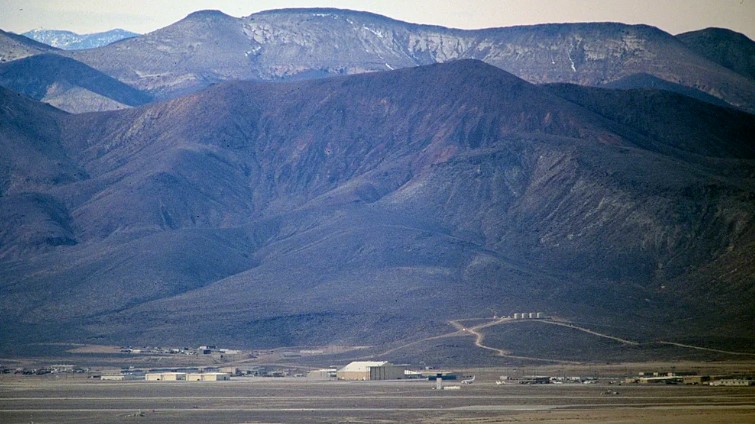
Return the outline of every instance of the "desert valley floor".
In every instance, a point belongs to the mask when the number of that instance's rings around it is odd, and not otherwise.
[[[434,390],[434,383],[426,381],[369,381],[365,382],[315,381],[303,378],[239,378],[224,382],[106,382],[83,378],[3,376],[0,380],[0,423],[105,423],[128,422],[151,423],[174,422],[192,423],[353,422],[414,422],[419,423],[452,422],[479,423],[507,422],[528,423],[621,423],[640,422],[673,423],[703,422],[710,423],[751,423],[755,417],[755,387],[711,387],[707,386],[622,384],[606,379],[596,384],[552,384],[542,385],[496,384],[497,375],[506,369],[476,369],[477,381],[473,384],[457,386],[458,390]],[[747,368],[753,364],[736,364]]]

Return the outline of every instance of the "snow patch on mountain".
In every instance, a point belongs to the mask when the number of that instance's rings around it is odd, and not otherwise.
[[[34,40],[48,45],[66,50],[77,50],[94,48],[104,46],[124,39],[138,36],[139,34],[120,29],[116,29],[104,32],[88,34],[78,34],[70,31],[60,30],[37,29],[21,34]]]

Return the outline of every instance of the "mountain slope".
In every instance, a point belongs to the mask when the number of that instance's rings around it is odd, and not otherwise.
[[[755,145],[744,140],[741,135],[755,131],[750,114],[724,107],[712,107],[683,95],[661,90],[637,89],[622,91],[585,87],[568,84],[554,84],[545,86],[551,93],[575,103],[613,121],[632,126],[659,143],[657,150],[667,153],[670,149],[708,158],[755,159]],[[728,125],[716,125],[725,121]]]
[[[37,42],[26,37],[9,32],[0,30],[0,63],[7,62],[37,54],[57,51],[57,49],[42,43]]]
[[[75,50],[95,48],[107,45],[123,39],[131,38],[139,35],[139,34],[119,29],[96,33],[86,34],[79,34],[69,31],[36,29],[31,31],[26,32],[21,35],[42,43],[65,50]]]
[[[675,36],[691,50],[710,60],[751,79],[755,79],[755,43],[744,35],[730,30],[719,28],[708,28],[701,30],[679,34]]]
[[[134,86],[164,98],[205,87],[214,82],[232,79],[297,79],[380,71],[461,59],[480,59],[534,83],[568,82],[586,85],[601,85],[634,74],[645,73],[710,94],[746,110],[755,110],[755,88],[752,81],[692,52],[674,37],[655,28],[608,23],[543,25],[468,31],[410,24],[367,13],[330,9],[288,9],[262,12],[239,20],[215,11],[197,12],[170,26],[146,35],[97,49],[71,53],[74,58]]]
[[[626,90],[633,89],[663,90],[672,92],[720,106],[728,106],[728,104],[722,100],[699,90],[666,81],[652,75],[646,74],[634,74],[606,84],[601,87]]]
[[[0,159],[2,178],[0,182],[0,195],[5,196],[9,194],[31,191],[76,179],[73,163],[61,145],[60,122],[66,118],[66,114],[49,106],[38,103],[16,92],[0,87],[0,116],[3,122],[2,131],[3,136],[0,141],[3,150]]]
[[[135,87],[163,96],[173,96],[205,87],[212,83],[228,80],[249,79],[253,76],[246,53],[250,47],[239,20],[215,11],[194,12],[177,23],[148,34],[96,49],[67,53],[72,57]]]
[[[58,123],[60,144],[72,162],[86,170],[86,178],[33,189],[56,200],[66,213],[60,215],[75,241],[35,253],[8,253],[0,263],[0,309],[4,314],[5,343],[31,341],[25,329],[36,328],[36,340],[96,340],[102,343],[190,344],[210,333],[218,343],[252,346],[383,343],[447,333],[447,320],[520,310],[539,310],[644,339],[675,339],[678,329],[694,339],[727,330],[725,337],[751,337],[752,301],[748,295],[755,224],[752,143],[749,133],[754,116],[695,102],[696,111],[677,114],[675,133],[660,133],[651,112],[642,110],[625,121],[601,112],[600,106],[623,108],[631,91],[585,93],[593,102],[585,107],[566,94],[535,86],[482,62],[469,60],[382,73],[287,83],[222,83],[190,96],[128,110],[76,115],[37,111]],[[715,124],[686,125],[708,114],[717,118]],[[708,309],[727,305],[712,318]],[[691,100],[677,97],[682,109]]]
[[[60,144],[60,122],[67,117],[64,113],[49,106],[37,103],[19,94],[0,87],[0,207],[0,256],[24,256],[40,250],[46,250],[56,246],[76,243],[67,209],[60,200],[46,193],[50,188],[80,180],[86,177],[86,173],[72,161]]]
[[[145,104],[152,100],[151,96],[124,84],[84,64],[69,58],[53,54],[40,54],[0,65],[0,85],[57,107],[63,110],[74,113],[120,109]]]

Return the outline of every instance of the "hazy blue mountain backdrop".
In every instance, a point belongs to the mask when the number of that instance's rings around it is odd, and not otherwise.
[[[39,42],[64,50],[76,50],[87,49],[104,46],[127,38],[131,38],[139,35],[139,34],[120,29],[115,29],[103,32],[87,34],[78,34],[70,31],[62,30],[56,30],[37,29],[20,34]]]

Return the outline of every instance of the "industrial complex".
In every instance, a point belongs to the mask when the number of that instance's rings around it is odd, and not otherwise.
[[[317,369],[310,366],[346,352],[355,351],[354,347],[337,345],[302,349],[269,349],[244,351],[219,347],[215,345],[202,345],[196,348],[182,347],[168,347],[94,346],[98,351],[116,356],[124,362],[112,362],[114,366],[101,373],[73,365],[52,365],[36,368],[5,367],[0,365],[0,374],[29,375],[53,375],[84,374],[91,379],[107,381],[190,382],[218,382],[255,377],[290,377],[314,380],[354,381],[419,380],[433,381],[438,389],[448,390],[462,387],[452,385],[457,379],[462,386],[476,382],[474,375],[463,375],[447,370],[439,370],[420,361],[420,368],[406,364],[396,364],[383,360],[356,360],[345,365],[339,364]],[[615,373],[609,378],[567,376],[562,371],[554,375],[517,372],[494,381],[497,385],[594,384],[600,381],[612,384],[674,384],[724,386],[755,386],[752,371],[729,373],[713,373],[704,369],[679,371],[672,368],[672,372],[645,371],[638,373]],[[518,312],[505,316],[497,315],[494,310],[492,319],[470,318],[448,321],[457,331],[429,338],[475,335],[475,346],[497,352],[498,357],[509,357],[521,360],[550,361],[546,359],[515,356],[497,348],[485,345],[482,330],[495,325],[507,325],[527,321],[567,327],[619,342],[628,346],[636,346],[638,342],[619,338],[582,327],[557,317],[547,316],[542,312]],[[417,342],[412,342],[405,345],[391,348],[379,355],[384,356]],[[482,374],[482,381],[492,382],[491,378]],[[148,368],[156,365],[162,368]],[[123,364],[130,364],[119,368]]]

